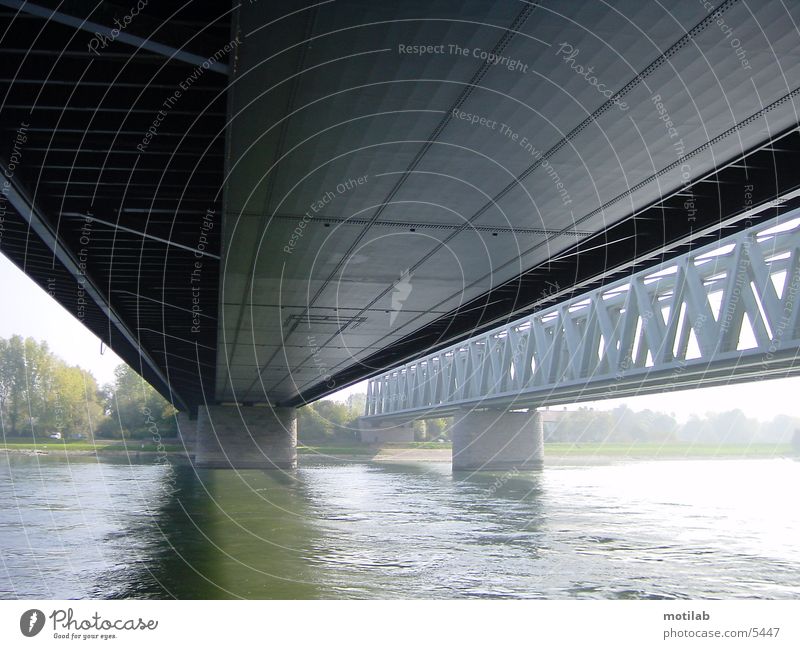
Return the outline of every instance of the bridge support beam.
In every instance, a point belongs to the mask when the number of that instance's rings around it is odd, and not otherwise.
[[[541,415],[532,407],[528,412],[507,412],[498,409],[476,410],[463,410],[455,414],[452,432],[453,450],[453,470],[524,470],[541,468],[543,461],[543,427]]]
[[[176,417],[177,425],[177,436],[180,444],[185,448],[187,453],[190,458],[194,456],[197,439],[197,426],[198,422],[196,416],[193,420],[190,415],[196,414],[184,411],[178,413]]]
[[[398,424],[387,424],[375,425],[365,422],[362,418],[359,421],[359,431],[360,441],[364,443],[374,444],[397,443],[406,443],[414,441],[414,422],[410,421]]]
[[[249,406],[200,406],[198,413],[197,440],[194,463],[197,467],[222,468],[295,469],[297,464],[297,436],[296,409]]]

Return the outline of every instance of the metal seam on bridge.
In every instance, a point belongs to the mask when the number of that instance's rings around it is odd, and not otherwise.
[[[464,230],[464,223],[395,221],[382,220],[373,223],[371,219],[316,216],[312,217],[299,214],[280,214],[272,216],[273,219],[329,224],[336,226],[349,225],[400,228],[410,228],[428,230]],[[578,238],[584,238],[592,236],[594,232],[577,230],[556,230],[541,228],[534,228],[482,225],[469,224],[469,230],[480,232],[493,232],[516,235],[559,236]],[[255,213],[241,213],[248,216],[261,216]]]

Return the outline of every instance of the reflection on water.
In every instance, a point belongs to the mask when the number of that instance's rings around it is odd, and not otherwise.
[[[194,470],[188,466],[13,456],[0,458],[0,598],[171,597],[183,598],[448,598],[459,597],[574,598],[749,597],[796,598],[800,593],[800,512],[796,500],[800,487],[800,463],[787,460],[633,462],[585,467],[550,467],[539,473],[453,474],[448,464],[306,463],[293,475],[266,471]]]

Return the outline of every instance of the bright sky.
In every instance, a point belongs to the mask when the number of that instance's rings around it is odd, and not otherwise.
[[[15,334],[46,341],[51,351],[71,365],[77,365],[92,372],[100,385],[113,381],[113,370],[122,360],[106,347],[101,355],[101,341],[4,256],[0,253],[0,302],[3,306],[0,312],[0,337],[7,338]]]
[[[113,369],[122,361],[107,347],[101,355],[101,341],[87,330],[4,256],[0,253],[0,302],[3,306],[0,316],[0,337],[7,338],[14,334],[46,341],[53,352],[69,363],[90,370],[101,384],[113,381]],[[583,403],[599,409],[610,409],[623,402],[635,410],[650,409],[674,414],[681,422],[691,415],[739,408],[751,417],[768,420],[780,413],[800,417],[800,377],[796,378],[755,382],[724,387],[691,390],[616,400]],[[344,399],[350,394],[366,391],[366,383],[362,382],[335,394],[331,398]]]

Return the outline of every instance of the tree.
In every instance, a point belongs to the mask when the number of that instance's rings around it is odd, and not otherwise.
[[[720,413],[707,413],[705,419],[692,418],[681,431],[681,437],[690,441],[699,443],[720,444],[751,443],[760,429],[757,421],[746,417],[740,409]]]
[[[555,429],[550,436],[550,441],[581,443],[588,443],[609,441],[620,436],[619,423],[614,421],[614,414],[603,411],[597,411],[584,407],[582,407],[575,411],[564,411],[560,416],[556,424]]]
[[[350,419],[356,419],[364,415],[366,403],[366,393],[356,393],[348,396],[346,402]]]
[[[94,377],[88,372],[78,367],[70,367],[50,352],[46,343],[29,338],[23,340],[21,336],[12,336],[9,340],[0,339],[0,412],[3,422],[8,422],[10,435],[43,436],[56,431],[66,437],[79,435],[91,437],[94,430],[104,416],[102,402]]]
[[[421,441],[433,441],[440,439],[449,440],[450,436],[450,430],[452,426],[452,418],[436,418],[425,420],[425,438]]]
[[[115,369],[114,385],[105,386],[101,394],[105,395],[105,411],[108,417],[98,434],[103,437],[120,438],[145,438],[153,436],[155,430],[162,437],[170,436],[175,434],[174,414],[178,411],[129,366],[122,364]]]
[[[757,437],[753,440],[761,443],[784,444],[792,443],[794,432],[800,430],[800,418],[781,414],[774,417],[771,421],[762,423],[759,428]]]
[[[347,443],[351,443],[358,439],[357,424],[358,418],[362,416],[365,402],[365,395],[356,394],[349,397],[344,403],[332,400],[323,399],[306,405],[298,410],[298,437],[305,442],[330,442],[337,441]]]
[[[4,421],[8,421],[11,424],[10,404],[15,387],[14,382],[14,373],[11,369],[12,366],[11,361],[10,341],[0,338],[0,415]],[[16,432],[12,427],[11,431]]]
[[[161,436],[174,434],[174,408],[128,366],[122,364],[115,369],[115,383],[100,390],[95,379],[91,373],[76,366],[70,366],[50,352],[46,343],[15,335],[7,340],[0,337],[0,420],[3,424],[3,433],[12,436],[44,436],[57,431],[64,437],[92,437],[95,433],[108,437],[145,437],[153,435],[154,424]]]
[[[42,426],[46,424],[47,404],[52,390],[53,368],[57,359],[49,352],[46,342],[39,343],[31,338],[24,339],[20,336],[16,335],[7,340],[0,339],[0,412],[9,425],[11,436],[28,435],[33,436],[38,432],[43,433]]]
[[[88,372],[78,367],[71,367],[59,362],[54,372],[53,391],[56,400],[53,409],[55,416],[57,430],[66,430],[66,437],[79,435],[91,439],[105,416],[101,393],[93,376]]]
[[[4,341],[1,349],[2,357],[0,364],[0,380],[2,396],[3,419],[9,423],[11,436],[20,436],[20,423],[24,415],[24,408],[26,399],[25,345],[21,336],[16,335]]]

